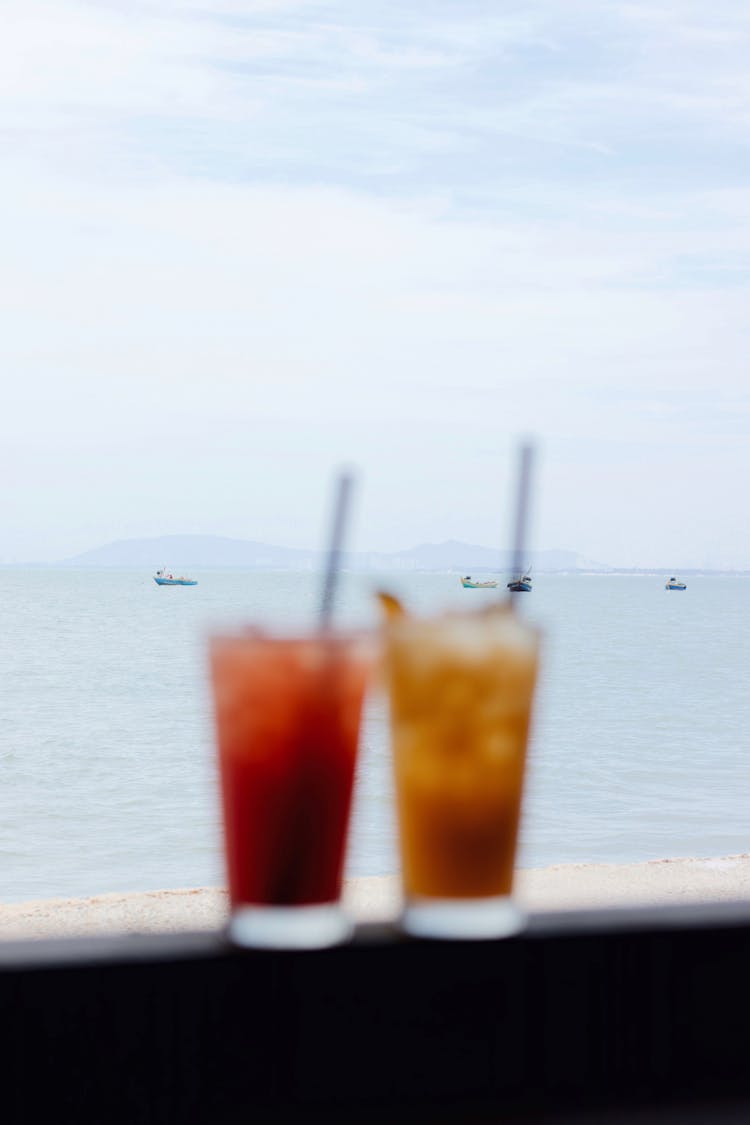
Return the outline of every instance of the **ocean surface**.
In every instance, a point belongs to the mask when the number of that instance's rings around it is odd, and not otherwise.
[[[302,628],[312,622],[320,584],[316,574],[198,570],[195,588],[158,588],[149,574],[125,570],[1,569],[0,574],[0,665],[4,714],[0,735],[0,901],[219,884],[223,877],[211,706],[206,665],[206,638],[213,629],[251,620]],[[690,578],[686,592],[665,592],[663,577],[537,576],[533,593],[520,596],[524,612],[542,626],[544,639],[519,861],[529,867],[568,862],[626,862],[660,857],[728,855],[750,851],[750,684],[746,665],[750,627],[750,579],[709,577]],[[397,869],[385,705],[376,695],[368,704],[361,749],[348,866],[349,875],[387,874]],[[492,591],[461,590],[456,576],[407,572],[382,576],[344,574],[338,609],[341,622],[374,623],[373,589],[385,585],[419,610],[480,603],[496,596]]]

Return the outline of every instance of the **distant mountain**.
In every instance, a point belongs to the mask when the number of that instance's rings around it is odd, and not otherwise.
[[[382,567],[424,570],[444,570],[471,573],[487,571],[499,571],[504,573],[512,569],[514,562],[512,552],[453,540],[437,544],[422,544],[405,551],[386,555],[375,553],[359,556],[367,560],[368,568],[377,570]],[[538,572],[551,572],[589,570],[605,572],[612,569],[606,565],[587,559],[573,551],[548,550],[527,552],[522,563]]]
[[[199,567],[233,567],[251,569],[309,569],[320,564],[320,552],[277,546],[254,541],[203,535],[175,535],[117,541],[64,560],[62,565],[85,567],[126,567],[154,569],[161,565],[182,570]],[[471,574],[492,571],[505,573],[513,566],[511,552],[450,540],[439,544],[422,544],[401,552],[360,552],[347,555],[346,565],[352,569],[370,571],[393,570],[453,571]],[[572,551],[548,550],[529,552],[523,562],[537,572],[611,571],[611,567],[587,559]]]
[[[173,535],[153,538],[119,540],[64,560],[62,565],[89,567],[142,567],[154,569],[163,565],[169,568],[186,569],[193,567],[218,567],[302,569],[310,567],[317,556],[314,552],[274,546],[254,541],[203,535]]]

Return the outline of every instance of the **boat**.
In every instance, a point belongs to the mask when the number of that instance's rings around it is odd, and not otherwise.
[[[463,588],[482,589],[492,589],[496,588],[498,584],[496,580],[488,580],[480,581],[474,580],[469,576],[462,577],[459,579]]]
[[[687,584],[673,576],[669,578],[665,585],[665,590],[685,590]]]
[[[520,592],[531,592],[532,586],[532,580],[530,576],[530,567],[526,570],[518,574],[518,576],[507,583],[507,587],[510,591],[515,593]]]
[[[160,568],[154,577],[156,584],[162,586],[194,586],[198,584],[197,580],[188,578],[184,576],[174,577],[172,573],[167,573],[165,568]]]

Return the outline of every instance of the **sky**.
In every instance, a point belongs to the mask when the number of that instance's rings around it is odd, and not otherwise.
[[[53,561],[119,538],[200,532],[317,548],[325,536],[333,475],[343,463],[359,470],[351,547],[387,551],[451,538],[508,546],[516,444],[529,435],[537,447],[531,523],[533,547],[571,549],[611,566],[750,567],[750,540],[743,495],[750,468],[750,195],[750,13],[744,0],[571,0],[386,2],[382,0],[3,0],[0,51],[0,474],[0,562]]]

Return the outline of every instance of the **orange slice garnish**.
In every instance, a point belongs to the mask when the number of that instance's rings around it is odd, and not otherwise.
[[[400,600],[390,593],[383,591],[378,591],[376,595],[378,599],[386,621],[392,622],[407,615],[406,611]]]

